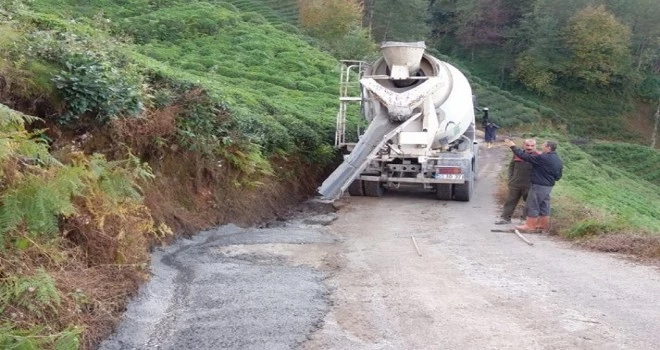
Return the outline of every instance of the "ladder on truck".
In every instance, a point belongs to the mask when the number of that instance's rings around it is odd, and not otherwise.
[[[354,60],[340,60],[342,61],[339,91],[339,111],[337,115],[335,137],[335,148],[344,150],[350,152],[355,145],[355,142],[346,142],[345,136],[346,134],[346,116],[349,103],[354,103],[356,102],[361,104],[362,100],[361,91],[359,80],[363,75],[368,66],[367,62]],[[356,91],[358,95],[356,96]]]

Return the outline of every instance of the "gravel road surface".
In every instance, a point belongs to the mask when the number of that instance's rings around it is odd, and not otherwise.
[[[652,349],[660,349],[660,271],[655,267],[638,264],[617,256],[585,251],[545,235],[525,235],[535,245],[529,246],[514,234],[490,232],[499,210],[493,195],[501,165],[510,154],[502,148],[483,149],[479,157],[481,165],[474,198],[469,202],[443,202],[425,194],[387,193],[384,198],[344,197],[336,214],[317,208],[287,222],[275,222],[270,227],[245,229],[230,225],[207,231],[154,253],[152,264],[153,277],[130,306],[117,332],[103,343],[101,349]]]

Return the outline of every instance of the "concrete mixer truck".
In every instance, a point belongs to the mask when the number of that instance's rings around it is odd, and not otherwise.
[[[369,123],[356,144],[338,144],[337,140],[343,140],[343,135],[336,137],[336,146],[350,150],[343,162],[323,183],[318,189],[321,196],[332,201],[347,191],[352,196],[382,196],[387,189],[408,189],[415,188],[435,193],[437,199],[448,200],[469,201],[472,196],[475,178],[478,146],[475,140],[475,120],[471,87],[465,76],[455,67],[426,53],[424,42],[383,42],[381,46],[382,57],[358,72],[360,97],[340,97],[341,105],[337,123],[339,132],[343,133],[345,126],[345,102],[352,99],[361,102],[361,112]]]

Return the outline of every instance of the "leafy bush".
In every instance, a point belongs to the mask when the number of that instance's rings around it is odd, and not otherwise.
[[[158,9],[148,14],[124,19],[117,23],[120,29],[135,38],[136,42],[143,44],[155,41],[176,42],[182,39],[191,39],[200,36],[213,35],[224,29],[235,26],[241,18],[234,12],[211,4],[200,2],[194,2],[188,4]]]
[[[65,63],[66,69],[53,77],[53,81],[67,103],[68,110],[62,117],[63,123],[69,123],[87,112],[93,112],[97,120],[103,124],[113,117],[121,115],[135,115],[142,111],[143,107],[139,82],[135,77],[127,76],[120,70],[107,64],[97,61],[90,57],[76,55],[68,58]]]
[[[647,100],[655,102],[660,99],[660,74],[656,73],[657,74],[650,74],[644,78],[638,89],[638,94],[643,98]]]
[[[241,16],[242,21],[250,23],[259,24],[265,24],[269,22],[260,14],[255,12],[245,12],[247,13],[242,13]]]
[[[291,24],[287,23],[279,23],[281,24],[276,24],[275,27],[276,28],[279,30],[292,34],[299,34],[301,33],[299,28]]]
[[[270,154],[277,151],[289,152],[294,148],[291,136],[285,127],[270,116],[266,115],[256,115],[251,113],[243,112],[236,115],[234,119],[234,125],[240,132],[248,137],[250,141],[261,146],[265,154]]]

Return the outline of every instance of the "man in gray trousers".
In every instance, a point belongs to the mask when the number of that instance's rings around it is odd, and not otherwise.
[[[513,153],[523,160],[532,164],[533,168],[532,170],[531,185],[526,204],[527,218],[525,224],[520,226],[516,226],[516,229],[523,231],[530,231],[540,229],[544,232],[547,232],[549,228],[550,204],[550,194],[555,183],[562,177],[563,163],[556,153],[557,143],[554,141],[546,141],[543,145],[543,153],[539,155],[530,154],[517,147],[513,141],[507,139],[506,144],[511,148]]]

